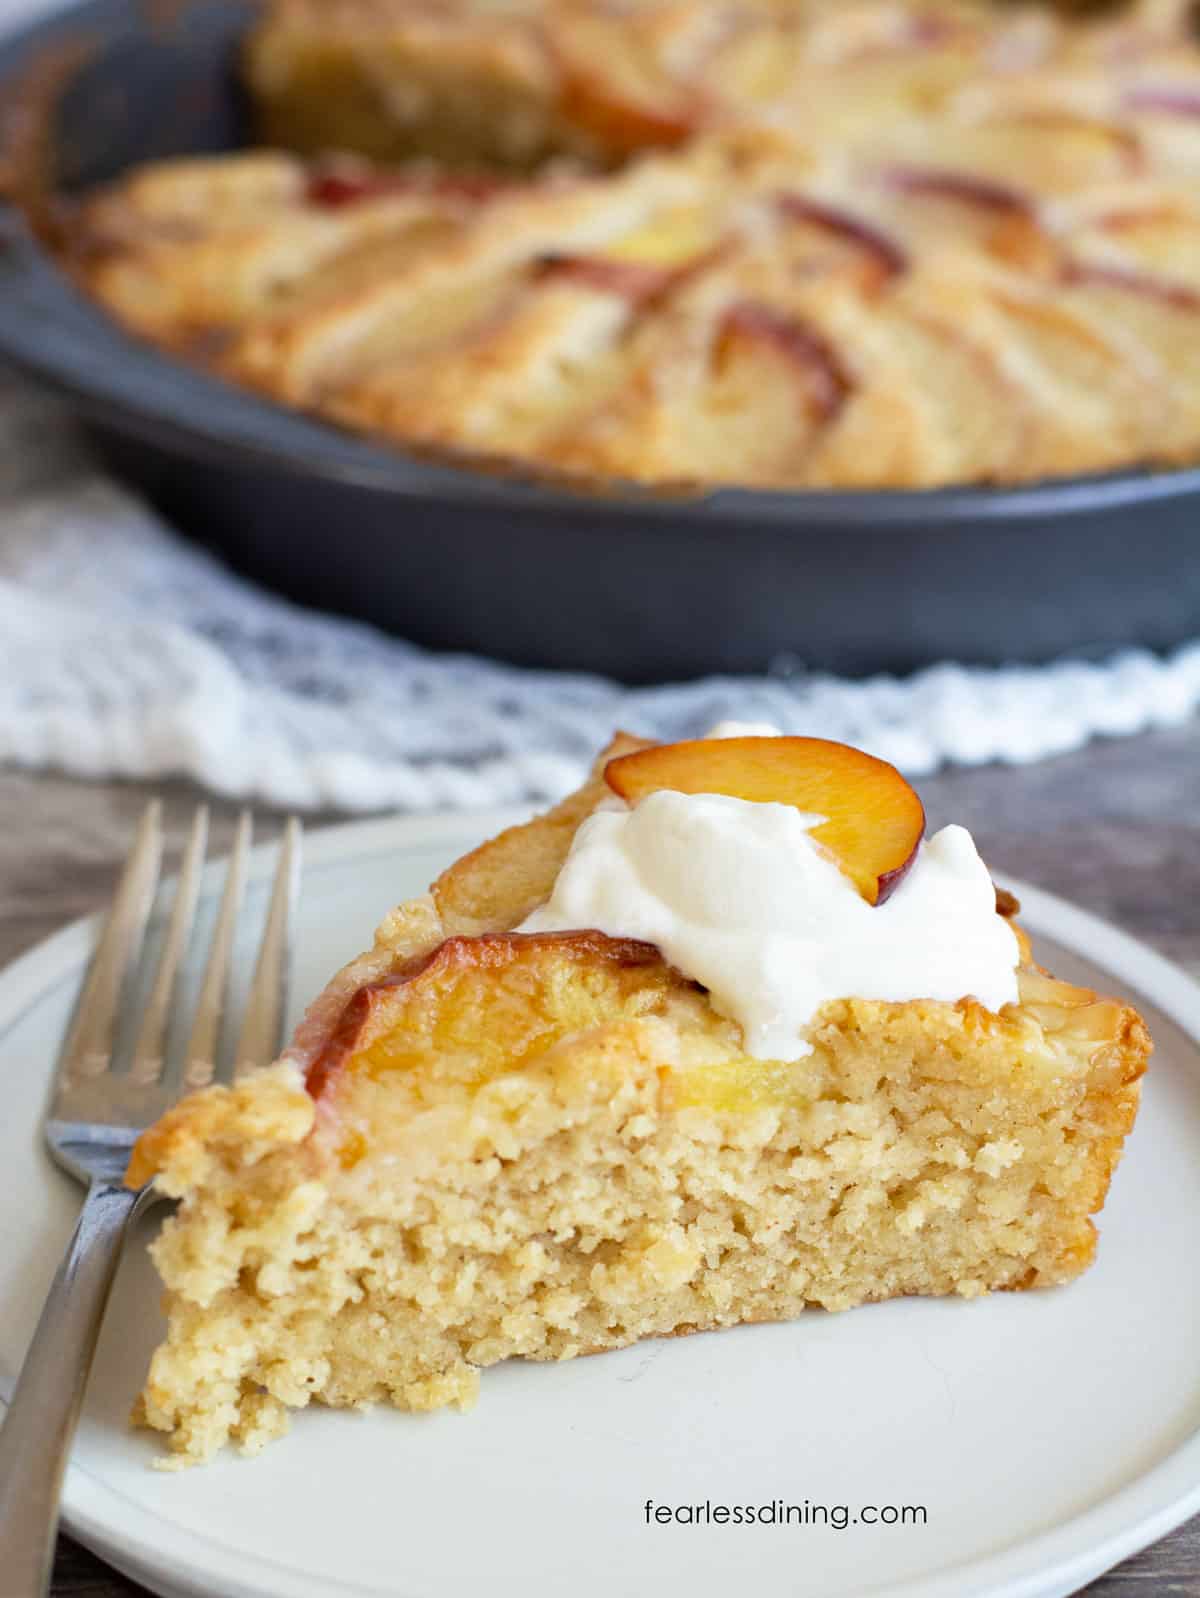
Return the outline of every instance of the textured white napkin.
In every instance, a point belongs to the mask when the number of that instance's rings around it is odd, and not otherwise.
[[[774,722],[787,731],[829,736],[862,745],[916,776],[946,762],[1029,761],[1077,747],[1096,734],[1122,734],[1183,721],[1200,705],[1200,641],[1165,659],[1130,651],[1106,663],[989,670],[939,666],[906,680],[854,682],[787,671],[763,678],[715,678],[683,685],[628,689],[596,677],[521,670],[470,657],[433,655],[370,628],[299,609],[258,590],[170,531],[132,496],[98,474],[53,402],[23,381],[0,375],[0,761],[94,777],[188,775],[211,789],[295,806],[349,809],[466,807],[555,796],[567,788],[616,726],[666,738],[697,734],[723,717]]]

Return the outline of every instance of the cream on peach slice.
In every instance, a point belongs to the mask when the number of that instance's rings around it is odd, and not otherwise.
[[[693,794],[716,794],[756,802],[785,804],[822,819],[811,828],[811,835],[831,856],[869,904],[883,904],[912,865],[925,830],[925,813],[917,793],[893,766],[852,747],[823,739],[799,737],[702,739],[657,746],[609,761],[604,778],[616,794],[632,804],[661,789]]]

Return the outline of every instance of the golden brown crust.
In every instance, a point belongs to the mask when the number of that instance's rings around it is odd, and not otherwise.
[[[426,897],[399,906],[387,916],[376,932],[373,948],[348,963],[309,1006],[282,1060],[304,1072],[324,1046],[345,1005],[360,988],[385,977],[406,961],[438,946],[446,935],[432,898]]]
[[[137,1141],[126,1175],[126,1184],[136,1190],[157,1176],[163,1191],[172,1197],[202,1187],[221,1163],[228,1160],[247,1168],[281,1147],[299,1144],[312,1129],[315,1108],[299,1074],[288,1066],[275,1066],[234,1087],[216,1086],[190,1094],[168,1112]]]
[[[588,783],[559,804],[531,821],[508,829],[460,859],[436,880],[431,891],[446,935],[477,935],[516,927],[547,900],[580,824],[611,791],[604,782],[604,769],[609,759],[649,746],[651,742],[620,731],[598,759]]]

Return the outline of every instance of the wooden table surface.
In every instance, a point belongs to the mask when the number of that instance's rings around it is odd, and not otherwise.
[[[951,771],[921,783],[932,825],[955,819],[971,827],[984,855],[999,870],[1030,879],[1116,922],[1200,976],[1200,725],[1092,746],[1080,753],[1028,767]],[[0,964],[75,917],[101,907],[109,898],[119,863],[148,792],[141,786],[115,783],[85,784],[54,777],[0,772]],[[1148,1593],[1200,1598],[1200,1517],[1087,1589],[1094,1598],[1144,1598]],[[60,1542],[52,1592],[56,1598],[87,1594],[94,1598],[132,1598],[141,1591],[64,1536]],[[196,794],[183,786],[163,789],[171,836],[177,846]],[[235,807],[216,802],[213,839],[218,847],[227,841]]]

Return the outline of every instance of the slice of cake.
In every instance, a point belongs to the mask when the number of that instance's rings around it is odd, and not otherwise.
[[[840,744],[747,734],[654,747],[620,735],[584,788],[539,819],[507,831],[449,868],[426,898],[401,907],[312,1006],[282,1060],[233,1086],[187,1098],[139,1141],[128,1175],[182,1200],[152,1249],[167,1289],[168,1335],[152,1361],[139,1416],[167,1435],[175,1462],[206,1460],[230,1438],[253,1452],[307,1402],[425,1409],[474,1401],[482,1368],[515,1356],[548,1361],[623,1347],[642,1338],[791,1318],[810,1305],[836,1310],[905,1294],[976,1294],[1068,1282],[1092,1261],[1097,1212],[1135,1114],[1150,1041],[1135,1010],[1040,971],[965,831],[951,826],[925,842],[921,801],[894,768]]]

